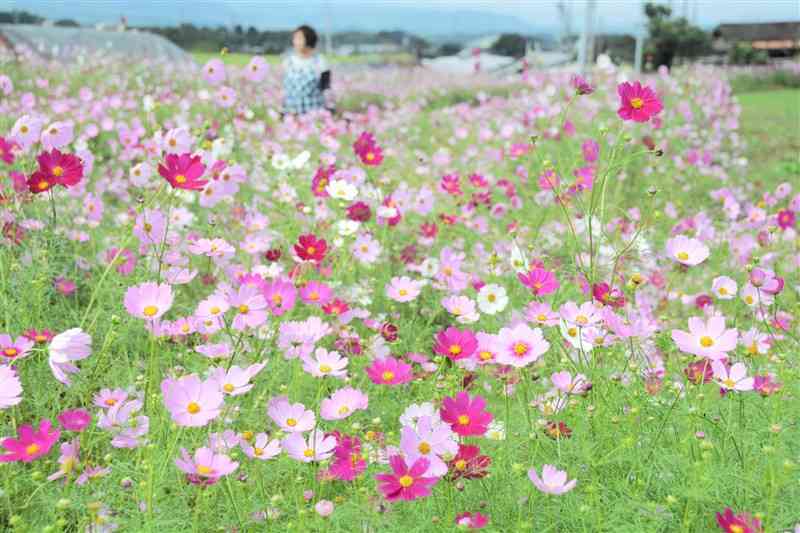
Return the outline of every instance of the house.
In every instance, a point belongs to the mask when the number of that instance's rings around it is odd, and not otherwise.
[[[800,22],[775,22],[771,23],[756,23],[722,24],[715,29],[712,34],[713,39],[712,44],[714,50],[719,53],[726,53],[739,44],[747,44],[756,50],[762,50],[766,52],[772,57],[784,57],[791,56],[800,51]]]

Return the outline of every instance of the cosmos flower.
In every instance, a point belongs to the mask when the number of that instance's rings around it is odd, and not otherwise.
[[[521,283],[530,289],[531,293],[535,296],[544,296],[553,293],[558,289],[560,285],[554,273],[543,268],[535,267],[525,274],[519,273],[518,278]]]
[[[455,516],[455,522],[456,526],[463,527],[470,529],[481,529],[487,526],[489,522],[489,517],[479,512],[463,512]]]
[[[51,420],[45,419],[40,422],[36,430],[30,425],[25,424],[19,427],[18,438],[9,437],[5,438],[0,444],[7,452],[0,455],[0,462],[30,462],[47,454],[55,443],[57,442],[60,435],[60,430],[52,428]]]
[[[406,276],[400,277],[393,277],[385,288],[387,296],[395,301],[403,303],[415,300],[420,293],[425,282],[414,280]]]
[[[125,307],[129,314],[135,317],[147,320],[154,320],[158,319],[166,313],[172,306],[174,299],[171,286],[167,284],[158,284],[154,282],[147,282],[136,286],[129,287],[125,293],[124,302]]]
[[[668,256],[679,263],[688,266],[695,266],[703,262],[708,258],[710,253],[708,247],[700,241],[696,239],[687,237],[684,235],[679,235],[668,240],[666,244],[666,251]]]
[[[426,457],[430,462],[429,467],[425,474],[436,477],[441,477],[447,473],[448,467],[441,457],[455,455],[458,450],[458,444],[456,436],[449,426],[436,417],[422,416],[414,426],[405,426],[401,429],[400,442],[400,448],[409,463],[413,463],[418,457]]]
[[[716,520],[721,530],[726,533],[762,533],[762,528],[760,521],[746,513],[734,514],[732,509],[726,507],[723,513],[716,513]]]
[[[706,321],[698,317],[690,317],[688,321],[689,332],[678,330],[672,330],[672,339],[681,351],[710,359],[719,359],[726,356],[727,352],[735,350],[738,339],[738,330],[725,328],[725,317],[717,315],[711,317]]]
[[[317,462],[325,460],[332,456],[337,443],[336,438],[332,435],[326,436],[321,430],[315,429],[309,434],[308,441],[303,437],[302,433],[291,433],[280,442],[283,448],[291,458],[305,463],[312,462]]]
[[[648,86],[643,86],[637,81],[633,83],[624,82],[619,85],[617,90],[620,98],[620,106],[618,110],[618,115],[624,120],[632,120],[636,122],[646,122],[662,111],[663,105],[655,91]]]
[[[293,246],[294,250],[298,257],[303,261],[320,262],[324,259],[327,251],[327,242],[323,239],[317,238],[314,234],[299,235],[298,243]]]
[[[0,409],[5,409],[18,404],[22,401],[22,390],[21,382],[13,366],[7,365],[0,365]]]
[[[388,502],[400,500],[410,501],[419,498],[429,496],[433,485],[439,480],[435,477],[423,477],[429,467],[428,459],[421,457],[409,465],[401,455],[394,455],[389,458],[389,463],[392,473],[380,473],[375,475],[375,479],[379,481],[378,487]]]
[[[711,364],[714,377],[722,389],[726,391],[733,391],[744,392],[753,390],[754,386],[754,378],[747,376],[747,367],[742,362],[736,363],[729,368],[722,361],[714,360]]]
[[[558,469],[551,465],[545,464],[542,468],[542,475],[540,479],[535,468],[529,469],[528,474],[531,481],[537,489],[546,494],[558,495],[562,495],[576,487],[577,481],[573,480],[567,481],[567,473]]]
[[[199,179],[204,174],[206,166],[201,162],[200,156],[193,156],[189,153],[184,153],[180,155],[174,154],[167,154],[163,163],[159,164],[158,169],[159,173],[173,188],[200,191],[209,181]]]
[[[72,383],[69,378],[69,374],[77,373],[78,369],[72,362],[84,359],[91,354],[91,336],[86,333],[80,328],[73,328],[54,336],[48,347],[49,356],[48,361],[52,372],[55,378],[62,383],[68,386]]]
[[[486,403],[483,397],[477,395],[472,397],[465,391],[460,391],[453,397],[443,397],[440,413],[442,420],[450,424],[454,432],[461,436],[482,435],[486,433],[489,424],[493,419],[493,415],[485,410]]]
[[[511,328],[505,327],[500,330],[497,335],[500,345],[498,349],[497,362],[518,368],[524,367],[538,360],[549,349],[550,345],[544,338],[540,328],[531,329],[526,323],[522,322]]]
[[[66,410],[60,413],[57,417],[58,421],[65,430],[77,432],[81,432],[88,427],[91,421],[91,414],[83,409],[76,409],[72,410]]]
[[[221,453],[214,453],[210,448],[202,447],[196,450],[192,457],[185,448],[181,448],[181,454],[179,458],[175,459],[175,463],[178,468],[186,474],[187,480],[194,484],[199,484],[210,485],[215,483],[222,477],[233,473],[238,468],[239,463],[232,461],[229,456]]]
[[[282,450],[282,448],[279,440],[275,439],[270,440],[266,433],[259,433],[254,438],[252,444],[242,440],[239,444],[242,450],[248,457],[260,460],[267,460],[278,456]]]
[[[328,398],[322,400],[320,406],[320,417],[325,420],[340,420],[346,418],[358,410],[365,410],[368,406],[368,396],[356,388],[346,387],[336,391]]]
[[[216,380],[212,379],[202,381],[196,375],[192,374],[175,380],[167,378],[162,381],[161,386],[163,401],[169,411],[173,421],[179,426],[194,427],[204,426],[220,415],[224,400],[223,395]]]
[[[387,357],[375,359],[372,364],[365,368],[367,374],[373,383],[378,384],[394,386],[406,383],[412,380],[411,365],[405,363],[398,359],[388,356]]]
[[[477,339],[474,333],[468,329],[460,330],[452,326],[439,332],[435,337],[434,352],[444,356],[455,361],[471,357],[476,351],[478,344]]]
[[[29,351],[34,347],[35,342],[26,336],[20,336],[13,340],[9,334],[0,334],[0,361],[7,362],[23,358],[28,355]]]
[[[314,377],[337,377],[342,378],[347,375],[348,358],[341,356],[337,351],[329,351],[320,347],[315,350],[313,357],[308,355],[302,356],[303,364],[303,369]]]
[[[267,415],[284,431],[292,433],[309,431],[315,427],[316,423],[316,419],[314,413],[306,408],[302,403],[297,403],[291,404],[286,397],[278,397],[269,402]]]

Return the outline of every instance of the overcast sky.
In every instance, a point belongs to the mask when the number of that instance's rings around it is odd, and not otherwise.
[[[474,33],[484,23],[488,33],[507,27],[511,31],[519,31],[524,28],[540,31],[558,32],[563,26],[554,0],[228,0],[0,0],[0,9],[26,9],[51,18],[73,18],[86,23],[117,20],[123,13],[133,25],[169,25],[184,21],[199,24],[256,26],[260,29],[293,27],[304,21],[324,27],[328,23],[335,29],[400,29],[424,33],[439,29],[445,34],[459,29]],[[756,22],[800,20],[800,0],[661,0],[680,15],[684,13],[697,24],[709,28],[723,22]],[[641,0],[596,0],[596,18],[599,31],[632,31],[643,20]],[[582,24],[586,0],[564,0],[571,14],[572,27],[576,29]]]

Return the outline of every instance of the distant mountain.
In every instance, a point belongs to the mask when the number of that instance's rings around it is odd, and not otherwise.
[[[303,23],[311,24],[320,30],[345,31],[360,31],[401,30],[437,40],[453,35],[471,36],[506,32],[527,34],[548,33],[556,29],[557,20],[551,25],[533,26],[516,17],[471,8],[458,10],[421,7],[411,7],[375,1],[359,3],[322,0],[249,2],[245,1],[218,1],[106,0],[102,2],[57,2],[53,0],[25,0],[24,9],[53,20],[70,18],[87,25],[102,22],[116,22],[124,14],[130,25],[139,26],[173,25],[186,22],[206,26],[255,26],[258,30],[275,29],[289,29]]]

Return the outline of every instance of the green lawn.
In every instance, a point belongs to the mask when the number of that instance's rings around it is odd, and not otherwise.
[[[754,179],[770,187],[782,181],[796,182],[800,175],[800,90],[774,90],[743,93],[737,96],[742,109],[740,135],[748,144],[747,151],[751,175]]]

